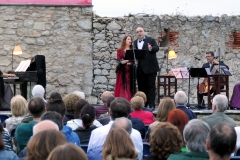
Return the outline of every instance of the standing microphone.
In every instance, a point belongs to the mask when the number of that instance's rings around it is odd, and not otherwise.
[[[200,59],[196,57],[194,57],[196,61],[197,60],[200,61]]]

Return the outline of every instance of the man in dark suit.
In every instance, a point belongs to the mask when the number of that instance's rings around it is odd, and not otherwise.
[[[136,35],[138,39],[134,41],[134,47],[139,50],[148,50],[144,59],[139,59],[138,62],[137,74],[138,90],[144,92],[147,96],[147,101],[145,105],[145,107],[149,106],[150,108],[155,109],[155,89],[156,91],[155,82],[158,70],[160,70],[156,56],[156,52],[160,51],[159,50],[159,47],[154,39],[150,37],[145,36],[145,33],[143,28],[139,27],[136,30]]]
[[[207,63],[204,63],[202,67],[203,68],[208,68],[213,69],[211,68],[215,65],[219,65],[219,64],[224,66],[228,69],[230,68],[221,61],[218,62],[215,58],[214,55],[215,54],[211,51],[208,52],[206,52],[206,56],[205,56],[207,60]],[[204,108],[205,104],[204,103],[203,96],[207,94],[204,93],[202,94],[198,92],[197,91],[198,107],[199,108]],[[212,88],[210,91],[210,93],[213,93],[216,89],[217,88],[213,87]]]

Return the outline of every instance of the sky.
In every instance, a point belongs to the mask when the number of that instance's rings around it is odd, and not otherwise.
[[[109,17],[120,17],[125,15],[134,14],[142,14],[142,13],[146,14],[165,15],[163,14],[173,15],[180,14],[186,16],[205,16],[203,15],[221,16],[222,14],[233,15],[240,15],[240,0],[92,0],[93,6],[93,11],[98,15],[104,17],[104,16]]]

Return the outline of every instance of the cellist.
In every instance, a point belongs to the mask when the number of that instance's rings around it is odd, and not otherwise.
[[[214,52],[210,51],[208,51],[207,53],[206,51],[205,57],[207,61],[207,63],[204,63],[202,67],[203,68],[207,68],[212,69],[213,65],[219,65],[219,64],[224,66],[228,69],[230,68],[221,61],[218,62],[215,58],[214,56]],[[205,104],[203,98],[204,94],[206,97],[207,93],[202,91],[198,91],[197,94],[198,104],[198,108],[204,108]],[[202,85],[202,86],[206,86],[207,85],[206,82],[207,84],[207,79],[205,78],[204,80],[198,87]],[[213,94],[211,93],[215,92],[216,88],[214,86],[210,88],[210,93]],[[208,87],[210,87],[209,85]]]

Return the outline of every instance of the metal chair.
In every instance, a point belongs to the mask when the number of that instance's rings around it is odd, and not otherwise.
[[[87,153],[88,144],[81,144],[81,148],[85,151],[86,155]]]
[[[147,157],[147,156],[151,155],[150,150],[150,144],[147,142],[143,142],[143,158]]]
[[[6,127],[5,120],[9,118],[9,116],[7,115],[0,115],[0,118],[1,122],[4,126],[5,128],[5,125]]]

